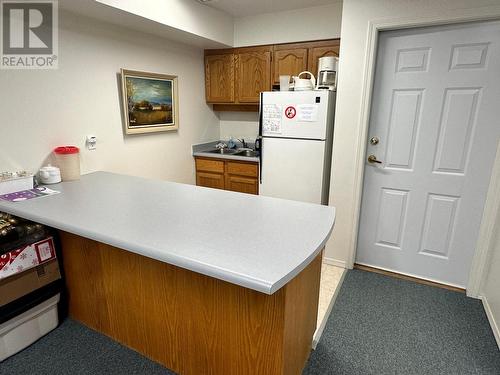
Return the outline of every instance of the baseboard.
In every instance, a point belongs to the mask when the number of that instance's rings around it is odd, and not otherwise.
[[[324,318],[320,324],[317,328],[313,336],[312,349],[315,350],[317,345],[326,326],[327,321],[333,308],[334,304],[344,280],[347,270],[344,270],[342,274],[336,289],[329,304]]]
[[[483,306],[489,322],[498,346],[500,350],[500,329],[495,319],[492,311],[485,296],[480,296]]]
[[[354,269],[376,273],[396,278],[415,282],[421,284],[436,287],[453,291],[466,294],[466,291],[464,287],[458,285],[445,283],[441,281],[433,279],[428,278],[424,278],[410,273],[404,273],[400,271],[395,271],[387,268],[361,263],[354,263]]]
[[[343,268],[346,268],[346,262],[327,257],[323,257],[323,262],[327,264]]]

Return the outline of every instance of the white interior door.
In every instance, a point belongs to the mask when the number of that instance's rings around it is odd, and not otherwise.
[[[367,156],[374,155],[382,164],[367,162],[366,166],[356,262],[461,287],[466,287],[470,267],[476,244],[486,195],[500,132],[500,22],[488,22],[381,32],[379,40],[369,133],[369,138],[379,137],[378,145],[368,142]]]

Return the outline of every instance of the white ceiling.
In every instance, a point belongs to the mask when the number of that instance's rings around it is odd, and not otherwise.
[[[211,0],[204,4],[230,14],[236,17],[242,17],[275,12],[312,7],[342,2],[342,0]]]

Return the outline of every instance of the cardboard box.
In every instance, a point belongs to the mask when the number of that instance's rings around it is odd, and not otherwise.
[[[8,252],[4,254],[0,255],[0,280],[10,277],[16,274],[20,273],[56,258],[54,242],[52,237],[50,237]]]
[[[55,281],[61,278],[60,271],[57,258],[40,265],[4,279],[0,280],[0,306],[2,306]]]

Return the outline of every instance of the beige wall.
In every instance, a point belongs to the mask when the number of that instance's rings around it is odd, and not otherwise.
[[[497,343],[500,349],[500,215],[498,215],[495,229],[496,237],[492,247],[490,250],[489,265],[483,284],[481,294],[484,301],[486,301],[485,306],[489,311],[489,318],[496,337]]]
[[[191,155],[191,145],[201,141],[219,139],[219,119],[205,103],[203,53],[201,49],[186,46],[148,35],[131,31],[61,11],[59,37],[59,69],[52,71],[0,71],[0,111],[2,118],[0,125],[0,171],[24,169],[36,171],[55,146],[63,144],[75,144],[82,147],[82,172],[104,170],[181,182],[194,183],[194,165]],[[120,108],[118,72],[122,67],[132,69],[179,75],[180,128],[178,132],[123,136]],[[98,137],[97,151],[88,151],[83,148],[86,134],[94,134]]]
[[[485,232],[483,236],[485,243],[480,248],[484,247],[487,251],[485,266],[479,293],[481,297],[497,341],[498,345],[500,349],[500,139],[499,141],[497,151],[496,159],[486,203],[485,213],[483,220],[490,220],[492,227],[485,226]],[[483,265],[479,264],[480,268]]]
[[[365,91],[368,33],[370,23],[377,22],[416,24],[427,22],[440,23],[438,22],[488,17],[500,14],[500,5],[498,0],[443,0],[439,1],[421,0],[406,1],[398,0],[344,0],[342,18],[339,77],[332,177],[331,202],[337,209],[337,218],[332,237],[327,246],[325,256],[351,265],[350,254],[354,253],[355,243],[357,235],[357,221],[359,210],[358,204],[362,185],[362,176],[361,169],[364,164],[364,160],[359,159],[360,153],[357,149],[364,150],[366,139],[362,110]]]
[[[235,18],[234,39],[234,46],[244,46],[281,43],[325,39],[336,38],[340,37],[342,6],[342,1],[330,5],[272,13],[258,15],[239,18]]]
[[[250,141],[254,141],[259,132],[258,113],[252,112],[219,112],[220,126],[220,139],[228,140],[230,137],[239,138],[244,138]]]

